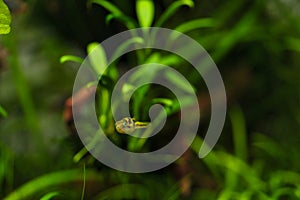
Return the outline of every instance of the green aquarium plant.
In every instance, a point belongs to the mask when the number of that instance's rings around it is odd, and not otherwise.
[[[162,15],[155,21],[155,5],[153,1],[149,0],[136,0],[135,10],[137,19],[126,14],[119,8],[110,1],[100,0],[92,0],[88,2],[89,7],[95,5],[101,6],[109,12],[105,20],[107,24],[117,21],[130,30],[136,28],[142,28],[154,26],[158,27],[163,25],[183,6],[194,8],[194,2],[190,0],[181,0],[171,3]],[[94,42],[87,46],[87,53],[94,51],[98,52],[89,57],[91,65],[96,74],[103,74],[102,80],[99,80],[99,87],[97,96],[98,100],[97,110],[99,117],[99,122],[102,128],[104,128],[107,134],[116,139],[114,135],[115,130],[110,108],[110,102],[112,90],[111,86],[115,84],[118,79],[119,74],[118,70],[119,60],[110,65],[107,71],[103,73],[103,66],[106,66],[107,59],[104,51],[99,43]],[[178,102],[174,97],[170,98],[166,97],[156,97],[152,99],[146,99],[148,105],[145,107],[144,97],[151,89],[149,85],[140,88],[135,92],[132,98],[132,116],[137,120],[144,121],[148,120],[147,108],[152,104],[159,103],[165,106],[168,115],[178,112],[180,108]],[[148,63],[158,63],[175,67],[182,68],[182,59],[174,55],[150,49],[137,51],[135,57],[129,57],[129,63],[125,64],[132,66]],[[203,18],[199,19],[194,19],[175,26],[174,30],[184,33],[198,29],[213,27],[215,22],[210,18]],[[130,40],[126,41],[115,50],[116,54],[131,45],[137,45],[145,42],[143,38],[139,37],[132,37]],[[138,150],[142,148],[146,140],[144,139],[129,138],[127,149]],[[174,84],[179,85],[177,86],[185,89],[184,82],[180,83],[181,77],[176,77],[176,73],[165,77]],[[82,59],[76,56],[66,55],[61,58],[61,62],[74,61],[82,64]],[[155,71],[145,76],[138,71],[132,75],[132,78],[142,76],[149,81],[154,78]],[[131,86],[126,83],[123,87],[124,95],[130,90]],[[79,158],[83,156],[81,151]]]

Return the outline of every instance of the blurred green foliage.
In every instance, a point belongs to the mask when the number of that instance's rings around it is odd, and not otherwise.
[[[172,0],[154,1],[148,0],[126,1],[82,0],[53,1],[27,1],[28,11],[13,17],[11,34],[1,36],[0,42],[8,51],[5,67],[1,67],[4,59],[0,56],[0,111],[0,198],[13,199],[79,199],[84,195],[83,199],[254,199],[300,199],[300,162],[299,158],[300,108],[299,64],[300,60],[300,4],[295,0],[287,1],[235,0],[228,2],[217,0],[210,1]],[[122,71],[141,63],[159,62],[173,67],[189,78],[199,94],[199,102],[204,104],[208,101],[208,111],[203,114],[198,135],[188,153],[189,159],[182,158],[167,168],[147,174],[128,174],[109,169],[88,156],[85,148],[66,141],[66,137],[76,138],[70,135],[61,116],[65,99],[71,95],[76,68],[86,54],[94,50],[102,54],[103,50],[97,44],[109,36],[124,30],[136,27],[146,27],[151,25],[167,27],[187,34],[203,45],[213,58],[222,74],[227,90],[229,110],[225,127],[217,146],[208,156],[200,161],[197,156],[209,118],[209,101],[204,96],[208,94],[205,86],[190,70],[187,63],[172,55],[157,51],[146,52],[138,51],[112,65],[106,73],[106,79],[99,83],[104,89],[99,90],[100,103],[97,105],[99,122],[110,130],[113,123],[107,102],[110,102],[110,89],[106,82],[115,82]],[[133,113],[140,118],[146,118],[148,110],[145,102],[163,104],[170,111],[165,133],[171,133],[177,123],[175,114],[178,109],[172,95],[161,96],[158,88],[144,87],[133,96]],[[125,148],[135,149],[137,145],[141,148],[144,144],[162,145],[165,139],[159,138],[147,141],[128,140],[123,136],[113,134],[112,139]],[[105,65],[105,56],[92,58],[92,66],[96,72],[101,73],[101,65]],[[124,46],[143,41],[138,37],[132,41],[127,41]],[[186,193],[183,184],[191,184]],[[182,174],[178,173],[183,168],[187,170]],[[144,98],[147,91],[149,100]],[[131,89],[129,84],[124,90]],[[74,152],[72,146],[79,150]]]

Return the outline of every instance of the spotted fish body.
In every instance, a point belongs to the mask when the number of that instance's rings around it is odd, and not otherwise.
[[[129,134],[136,130],[134,129],[141,128],[145,128],[150,124],[146,122],[136,122],[134,118],[126,117],[121,120],[116,122],[115,125],[116,129],[119,133],[128,134]]]

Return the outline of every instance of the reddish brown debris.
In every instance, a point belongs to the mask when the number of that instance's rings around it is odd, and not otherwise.
[[[82,88],[76,93],[71,97],[66,100],[65,104],[65,108],[63,113],[63,117],[66,122],[69,123],[73,120],[73,116],[72,109],[80,109],[82,105],[86,103],[92,96],[95,96],[92,94],[95,94],[97,86],[92,86],[90,87],[84,87]]]

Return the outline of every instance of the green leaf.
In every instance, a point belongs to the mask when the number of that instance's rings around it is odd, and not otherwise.
[[[116,66],[115,65],[111,65],[110,67],[109,65],[108,72],[108,77],[110,77],[113,82],[116,82],[117,81],[119,76],[119,72]]]
[[[155,10],[154,9],[154,5],[152,0],[137,0],[136,5],[136,11],[138,20],[141,27],[150,27],[152,23],[154,18],[154,14]]]
[[[176,1],[168,7],[168,8],[161,16],[158,20],[155,25],[155,27],[159,27],[169,19],[180,7],[185,5],[191,7],[195,6],[194,5],[194,2],[191,0],[179,0],[177,1]]]
[[[60,58],[60,63],[64,63],[68,61],[71,61],[76,62],[80,64],[82,64],[84,60],[81,58],[76,56],[70,55],[65,55]]]
[[[177,88],[190,94],[194,94],[196,90],[194,88],[192,85],[187,85],[188,79],[187,81],[184,77],[180,76],[176,73],[172,71],[168,70],[165,74],[166,78],[176,86]]]
[[[3,199],[7,200],[30,199],[32,199],[32,196],[35,195],[48,188],[58,187],[60,185],[64,185],[74,183],[78,183],[79,181],[83,181],[82,172],[81,170],[75,169],[69,169],[71,170],[60,171],[47,174],[38,177],[26,183],[15,190],[10,194]],[[86,180],[87,182],[91,181],[95,182],[99,182],[103,183],[104,180],[102,176],[100,176],[98,172],[91,170],[86,170]]]
[[[97,74],[98,75],[102,75],[104,72],[107,65],[107,61],[106,54],[103,48],[100,43],[95,42],[94,43],[90,43],[87,47],[88,56],[93,68]]]
[[[263,151],[269,155],[270,156],[276,159],[285,159],[286,154],[285,153],[282,146],[274,141],[274,140],[269,137],[265,136],[267,135],[263,133],[261,133],[256,132],[251,134],[253,139],[252,146],[258,149]]]
[[[122,55],[122,53],[126,51],[126,49],[132,45],[135,45],[144,44],[145,41],[144,40],[142,37],[133,37],[125,41],[120,45],[118,47],[115,51],[111,59],[111,60],[115,60],[115,59],[119,58],[120,55]]]
[[[124,15],[122,11],[120,10],[113,4],[108,1],[104,0],[91,0],[87,3],[91,4],[94,3],[99,5],[103,7],[109,11],[110,12],[117,16],[120,15]]]
[[[180,64],[180,62],[182,62],[177,55],[175,55],[171,54],[171,55],[164,56],[160,61],[159,63],[165,65],[170,66],[178,64]]]
[[[213,52],[212,56],[215,62],[219,60],[225,56],[238,42],[244,41],[248,39],[251,34],[252,38],[254,33],[255,35],[255,22],[257,17],[256,13],[252,12],[247,13],[249,14],[245,14],[233,28],[224,34],[223,35],[221,40],[217,42],[218,46],[215,51],[216,52]],[[216,42],[215,40],[214,43],[216,43]]]
[[[289,187],[281,187],[283,188],[279,188],[274,191],[271,199],[296,199],[296,195],[295,193],[297,189],[296,189]]]
[[[78,163],[81,159],[82,161],[82,159],[88,152],[88,151],[84,146],[82,149],[73,156],[73,162],[76,163]]]
[[[4,108],[0,105],[0,115],[4,116],[2,117],[7,117],[7,113]]]
[[[123,183],[121,184],[110,187],[107,189],[103,190],[94,198],[93,199],[101,200],[114,199],[150,199],[144,197],[149,197],[149,188],[146,187],[142,184],[135,184],[127,183]]]
[[[146,58],[145,63],[160,63],[161,65],[161,54],[158,52],[154,52],[152,53],[151,53],[147,59]]]
[[[172,99],[164,98],[156,98],[152,100],[152,104],[163,104],[167,106],[172,106],[173,104],[173,100]]]
[[[176,27],[175,30],[180,31],[178,32],[185,33],[196,29],[203,28],[212,27],[214,26],[214,22],[213,19],[209,18],[205,18],[201,19],[198,19],[189,21],[182,24]]]
[[[130,17],[127,16],[122,14],[120,15],[116,15],[112,13],[108,15],[107,14],[106,21],[107,24],[110,23],[111,20],[115,19],[122,23],[129,29],[133,29],[137,27],[137,24],[135,20]]]
[[[156,104],[160,104],[164,105],[164,107],[166,111],[167,115],[171,114],[171,112],[173,108],[172,108],[175,103],[172,99],[164,98],[156,98],[152,100],[151,103],[152,105]]]
[[[44,196],[39,199],[41,200],[51,200],[52,198],[60,195],[59,192],[51,192],[44,195]]]
[[[11,17],[10,12],[8,8],[4,2],[2,1],[4,0],[0,0],[0,34],[7,34],[9,33],[11,29],[10,27],[11,21]]]
[[[231,109],[229,114],[231,121],[232,127],[233,141],[235,153],[238,158],[244,161],[247,161],[248,152],[247,147],[247,136],[246,125],[243,113],[240,107],[236,106]]]
[[[244,179],[245,182],[249,188],[249,189],[258,190],[265,188],[265,184],[260,178],[256,170],[250,166],[245,162],[238,158],[225,152],[219,151],[215,152],[216,157],[217,155],[217,159],[216,161],[219,166],[226,169],[231,171],[235,174]]]
[[[298,186],[296,185],[300,185],[300,174],[297,172],[292,171],[288,171],[280,170],[281,171],[277,171],[273,173],[272,172],[272,176],[269,181],[270,188],[274,190],[274,189],[288,185],[292,186],[293,185]]]
[[[106,18],[106,23],[109,23],[112,19],[116,19],[121,22],[129,29],[133,29],[137,27],[136,22],[136,21],[128,16],[127,16],[116,6],[108,1],[104,0],[91,0],[87,3],[90,4],[94,3],[101,6],[110,12],[110,13]]]

